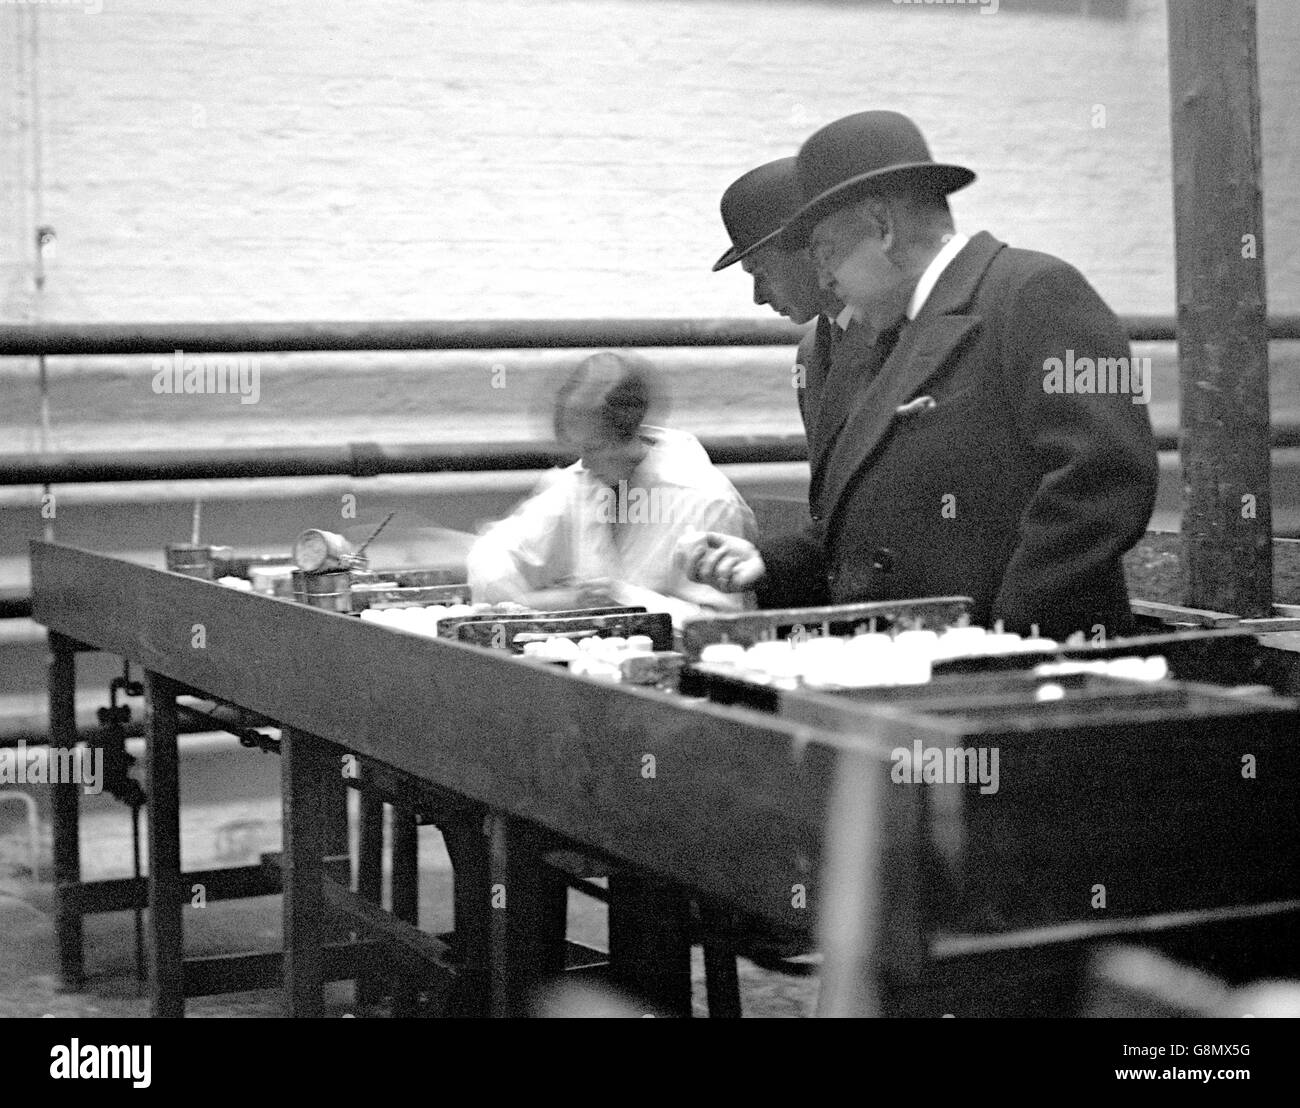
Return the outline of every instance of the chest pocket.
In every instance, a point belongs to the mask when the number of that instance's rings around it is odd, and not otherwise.
[[[900,435],[920,434],[941,428],[950,431],[960,425],[961,421],[971,419],[978,410],[981,397],[977,387],[969,386],[955,393],[934,395],[924,394],[895,408],[893,433]]]

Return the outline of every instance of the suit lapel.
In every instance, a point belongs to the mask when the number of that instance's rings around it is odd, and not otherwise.
[[[980,325],[980,316],[961,314],[969,305],[987,267],[1003,245],[986,233],[977,234],[944,270],[917,318],[905,326],[891,355],[867,387],[839,410],[847,412],[826,456],[820,480],[816,482],[814,507],[819,505],[824,519],[832,516],[859,473],[894,423],[897,407],[917,396]],[[825,417],[834,401],[828,388],[823,397],[822,412]]]
[[[815,414],[816,439],[826,445],[831,441],[846,417],[851,398],[859,386],[872,354],[874,336],[869,326],[855,319],[834,345],[822,384],[820,402]]]
[[[822,389],[829,367],[834,323],[819,313],[817,319],[814,345],[803,367],[804,371],[803,387],[798,390],[797,397],[801,416],[807,437],[811,438],[811,430],[815,427]]]
[[[836,434],[846,418],[854,396],[860,389],[863,378],[869,373],[874,354],[874,335],[867,324],[855,320],[836,342],[822,385],[818,407],[813,411],[813,422],[808,444],[810,464],[810,508],[816,513],[827,458]]]

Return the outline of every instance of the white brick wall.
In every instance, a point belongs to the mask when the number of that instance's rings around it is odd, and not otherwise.
[[[960,225],[1061,254],[1078,264],[1121,312],[1170,312],[1174,304],[1164,4],[1132,0],[1122,20],[868,3],[623,0],[228,1],[104,0],[101,14],[48,6],[37,9],[44,217],[59,233],[43,314],[54,319],[404,318],[506,316],[759,315],[740,272],[708,272],[724,243],[715,205],[723,186],[754,163],[790,152],[821,122],[867,106],[896,106],[920,120],[938,157],[969,163],[981,179],[954,201]],[[1260,20],[1269,295],[1274,311],[1300,309],[1300,141],[1293,122],[1300,93],[1300,7],[1289,0],[1261,0]],[[31,319],[32,166],[27,155],[33,116],[24,57],[34,9],[0,3],[0,319]],[[1105,105],[1106,127],[1091,126],[1095,104]]]

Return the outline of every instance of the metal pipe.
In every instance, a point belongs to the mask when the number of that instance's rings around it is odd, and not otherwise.
[[[391,474],[463,473],[537,470],[573,461],[575,456],[555,446],[536,442],[476,443],[414,444],[349,443],[332,446],[114,452],[99,451],[0,455],[0,486],[84,483],[343,476],[362,478]],[[704,437],[701,441],[714,464],[768,464],[806,461],[806,443],[802,434]],[[1270,436],[1272,449],[1300,448],[1300,422],[1275,425]],[[1158,450],[1177,451],[1178,434],[1167,432],[1156,435]]]
[[[460,350],[619,347],[787,346],[797,344],[805,330],[780,320],[730,319],[548,319],[540,320],[170,323],[0,323],[0,356],[170,354],[179,349],[189,353],[282,353],[308,351]],[[1129,315],[1122,318],[1132,341],[1173,341],[1176,337],[1175,318],[1167,315]],[[1269,319],[1269,335],[1273,340],[1300,340],[1300,314],[1285,314]]]
[[[400,444],[352,443],[330,446],[115,452],[74,452],[0,455],[0,485],[91,483],[125,481],[225,479],[343,475],[359,478],[390,474],[536,470],[573,461],[576,455],[545,443],[525,442],[489,444],[478,443]],[[800,434],[709,437],[702,442],[716,464],[788,462],[806,460],[806,444]]]
[[[199,709],[188,697],[177,701],[178,715],[177,734],[187,735],[223,732],[237,739],[240,737],[236,729],[249,730],[248,719],[240,710],[219,703]],[[0,720],[0,748],[15,747],[21,740],[28,748],[49,745],[50,733],[48,729],[23,721],[9,727]],[[91,724],[77,728],[75,740],[64,745],[84,743],[93,747],[102,741],[105,731],[103,724]],[[120,733],[123,739],[138,739],[146,735],[142,719],[123,724]],[[256,726],[272,726],[269,722],[258,721]]]
[[[0,355],[28,356],[37,355],[168,354],[178,349],[190,353],[221,352],[254,353],[258,352],[525,349],[616,347],[761,346],[797,345],[804,329],[779,320],[715,319],[519,320],[216,323],[0,324]]]

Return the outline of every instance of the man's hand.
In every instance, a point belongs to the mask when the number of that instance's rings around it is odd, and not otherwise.
[[[717,532],[689,532],[679,540],[675,553],[676,563],[691,580],[708,585],[722,592],[740,592],[753,588],[765,577],[766,569],[758,549],[745,539]]]

